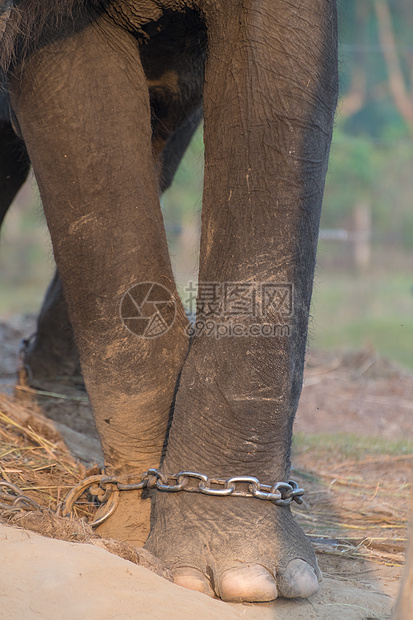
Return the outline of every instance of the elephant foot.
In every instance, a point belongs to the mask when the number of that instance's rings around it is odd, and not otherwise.
[[[60,430],[73,453],[88,465],[97,462],[103,464],[103,457],[98,443],[99,439],[80,368],[76,351],[67,351],[65,356],[58,347],[53,355],[48,348],[42,347],[37,338],[34,336],[23,341],[20,349],[19,364],[17,372],[17,380],[14,392],[17,400],[42,412],[46,417],[64,425]],[[83,436],[78,438],[65,434],[65,427]],[[93,440],[94,446],[89,453],[88,440]]]
[[[95,530],[97,534],[103,538],[115,539],[119,541],[127,542],[138,547],[142,547],[148,537],[150,526],[151,500],[148,497],[142,500],[142,491],[129,491],[119,493],[119,503],[114,513]],[[98,510],[96,518],[101,516]]]
[[[59,386],[66,386],[85,391],[84,381],[82,376],[76,347],[73,341],[69,340],[63,343],[58,341],[54,342],[51,338],[43,339],[36,333],[29,338],[23,340],[20,346],[18,372],[18,385],[29,386],[34,388],[52,391],[55,385],[58,391]]]
[[[46,293],[37,321],[36,332],[21,342],[19,360],[19,384],[25,384],[38,389],[51,390],[53,382],[57,387],[61,384],[85,390],[78,353],[59,276],[56,271]],[[43,386],[49,384],[48,388]]]
[[[159,558],[172,572],[175,583],[211,596],[216,596],[227,602],[258,602],[271,601],[280,596],[290,598],[306,598],[317,592],[321,575],[314,552],[309,541],[295,522],[288,507],[277,507],[266,501],[250,498],[218,498],[186,493],[157,495],[156,521],[145,547]]]

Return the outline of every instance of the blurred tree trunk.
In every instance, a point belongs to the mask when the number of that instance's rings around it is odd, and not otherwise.
[[[355,229],[353,245],[354,261],[357,271],[364,272],[369,268],[371,261],[371,207],[368,203],[360,203],[355,207],[354,214],[354,227]]]
[[[356,47],[354,68],[352,72],[351,83],[348,91],[342,98],[340,108],[340,114],[344,119],[356,113],[364,106],[366,97],[366,61],[365,44],[367,40],[367,28],[366,28],[370,10],[368,2],[357,2],[355,9],[354,42]]]
[[[380,41],[388,72],[389,86],[392,97],[396,106],[409,128],[410,133],[413,137],[413,94],[409,93],[397,53],[392,23],[388,4],[387,0],[374,0],[375,11],[377,18]]]

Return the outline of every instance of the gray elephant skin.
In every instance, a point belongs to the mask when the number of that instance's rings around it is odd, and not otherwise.
[[[58,271],[45,299],[35,341],[27,353],[34,373],[71,374],[80,365],[102,445],[107,473],[128,479],[156,466],[168,474],[188,470],[224,479],[234,476],[255,476],[265,485],[289,480],[292,426],[301,390],[319,222],[337,95],[337,33],[335,0],[2,0],[0,4],[1,68],[2,73],[0,214],[2,218],[32,165],[38,183]],[[198,493],[154,493],[148,500],[138,491],[124,492],[116,512],[99,528],[103,535],[143,544],[172,569],[176,583],[228,601],[266,601],[281,597],[306,597],[317,591],[320,574],[312,547],[294,520],[289,507],[251,497],[216,497]],[[202,116],[204,120],[205,164],[197,315],[210,329],[192,330],[175,286],[158,196],[171,184],[176,168]],[[156,306],[161,328],[154,335],[132,326],[143,297]]]

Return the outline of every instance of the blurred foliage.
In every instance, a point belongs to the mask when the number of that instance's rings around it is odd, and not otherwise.
[[[413,128],[411,124],[413,108],[413,4],[410,0],[339,0],[339,29],[340,87],[341,93],[326,185],[322,225],[329,228],[340,227],[351,228],[353,210],[360,204],[367,204],[371,208],[373,239],[385,243],[392,242],[413,250],[412,176],[413,172]],[[380,7],[389,9],[388,17],[378,18]],[[394,75],[399,81],[394,84]],[[403,99],[400,103],[400,91]]]
[[[179,224],[185,220],[192,219],[195,210],[201,206],[202,194],[203,172],[204,159],[203,158],[204,149],[203,144],[203,124],[198,128],[176,173],[173,184],[162,197],[162,203],[164,215],[167,224]]]
[[[386,243],[400,244],[407,250],[413,250],[413,203],[412,199],[413,147],[411,140],[381,141],[368,140],[363,137],[350,135],[344,132],[342,125],[337,124],[331,149],[329,168],[326,184],[321,226],[327,228],[352,228],[352,214],[358,204],[367,204],[371,207],[373,239]]]

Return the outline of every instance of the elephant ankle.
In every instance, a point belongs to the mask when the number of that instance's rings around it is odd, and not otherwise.
[[[142,493],[142,491],[123,491],[119,493],[116,507],[113,513],[100,525],[95,530],[98,535],[104,538],[111,538],[120,541],[127,542],[136,546],[143,546],[149,534],[150,528],[151,506],[151,500],[149,496]],[[99,518],[105,515],[106,507],[104,503],[94,517]]]

